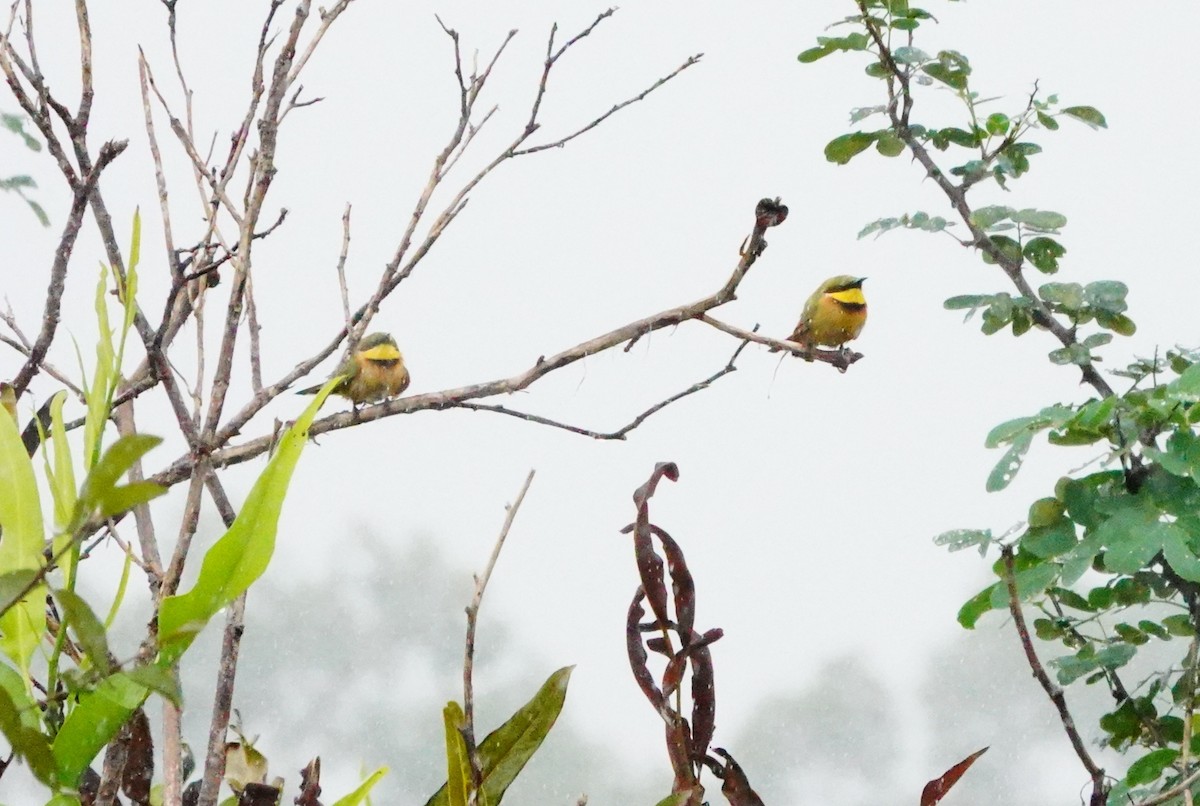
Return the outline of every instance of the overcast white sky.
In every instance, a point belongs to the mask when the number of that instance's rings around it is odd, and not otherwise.
[[[734,374],[649,420],[624,442],[604,443],[491,414],[449,411],[397,417],[325,436],[303,456],[284,514],[273,580],[327,580],[337,586],[345,563],[371,560],[345,550],[352,532],[368,529],[398,544],[430,533],[460,569],[481,568],[524,473],[538,472],[489,590],[481,630],[501,621],[545,668],[578,664],[563,720],[637,769],[667,769],[658,720],[633,684],[624,652],[623,617],[637,580],[627,539],[616,531],[633,517],[630,494],[660,459],[679,462],[682,478],[653,499],[653,519],[681,540],[698,584],[700,626],[725,629],[713,652],[719,689],[717,745],[730,741],[763,696],[805,685],[828,660],[852,652],[879,672],[908,720],[903,777],[912,792],[958,758],[924,759],[914,692],[928,656],[958,631],[956,608],[985,582],[986,566],[975,553],[948,555],[930,537],[957,526],[1008,528],[1063,474],[1095,456],[1036,447],[1010,491],[988,496],[983,481],[999,454],[983,449],[983,435],[1001,420],[1087,397],[1075,371],[1050,365],[1048,335],[986,337],[940,304],[954,294],[1007,290],[1002,275],[947,237],[903,232],[857,242],[855,235],[869,220],[919,210],[950,216],[947,206],[910,160],[866,153],[844,168],[824,161],[823,144],[848,130],[848,109],[882,102],[859,54],[802,66],[794,58],[853,4],[850,2],[630,3],[556,68],[543,114],[547,139],[566,133],[703,51],[702,63],[569,146],[506,164],[472,194],[468,209],[374,321],[400,341],[418,393],[507,376],[554,352],[636,318],[713,292],[729,276],[759,197],[780,195],[792,212],[721,318],[786,336],[813,286],[834,273],[866,275],[871,318],[856,347],[867,356],[847,373],[746,349]],[[1066,103],[1098,106],[1110,123],[1101,133],[1071,122],[1034,138],[1044,149],[1009,194],[981,186],[974,201],[1055,210],[1068,215],[1061,281],[1125,280],[1138,333],[1104,349],[1108,366],[1196,339],[1194,273],[1196,73],[1187,66],[1200,9],[1187,1],[1156,4],[1153,12],[1079,2],[931,3],[942,24],[921,29],[917,44],[928,52],[951,47],[970,56],[979,93],[1006,97],[988,110],[1017,111],[1035,80]],[[268,379],[324,345],[341,319],[335,275],[343,205],[354,204],[349,273],[352,299],[363,300],[395,247],[433,158],[454,126],[457,100],[448,43],[432,14],[461,31],[466,49],[489,54],[510,27],[520,29],[488,87],[500,109],[461,168],[461,178],[510,140],[525,120],[552,21],[567,35],[588,24],[603,5],[520,2],[356,3],[337,23],[304,73],[305,92],[325,99],[287,118],[265,219],[287,206],[287,224],[256,248],[255,275]],[[122,233],[139,204],[144,217],[143,302],[157,316],[167,279],[137,81],[137,46],[141,44],[173,106],[180,108],[159,4],[93,3],[97,94],[91,142],[128,137],[130,148],[105,175],[103,190]],[[736,343],[694,322],[567,368],[506,403],[602,431],[618,427],[649,405],[721,368]],[[180,3],[181,57],[195,96],[195,123],[221,154],[241,114],[263,3]],[[0,137],[0,173],[30,172],[54,224],[41,230],[14,197],[0,197],[0,287],[28,332],[37,330],[45,277],[64,216],[64,193],[52,162]],[[94,267],[103,254],[90,228],[75,252],[63,323],[89,354]],[[75,31],[65,8],[37,4],[41,59],[56,90],[72,87]],[[177,243],[188,243],[202,231],[191,175],[160,119],[159,135],[171,161]],[[962,124],[942,90],[920,95],[915,121]],[[1085,776],[1069,768],[1041,802],[1072,803]],[[61,368],[76,366],[70,340],[60,338],[51,357]],[[232,472],[231,488],[245,490],[262,461]],[[268,416],[292,418],[302,403],[286,395]],[[177,440],[151,454],[150,470],[177,456]],[[146,413],[144,430],[170,433],[175,426]],[[398,766],[409,760],[362,757],[342,762]],[[458,680],[445,680],[430,702],[455,696]],[[0,378],[20,366],[12,352],[0,354]],[[994,792],[953,802],[1013,802]],[[174,497],[158,508],[167,524],[180,507]],[[55,389],[44,375],[32,387],[39,400]],[[243,705],[251,733],[270,734]],[[964,680],[986,699],[989,680]],[[1017,735],[989,739],[999,754]],[[445,583],[469,594],[467,574]],[[480,658],[479,675],[486,692],[489,658]],[[263,418],[246,437],[271,431]],[[208,518],[203,541],[220,534]]]

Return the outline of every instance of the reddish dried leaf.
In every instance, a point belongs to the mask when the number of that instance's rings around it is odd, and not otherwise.
[[[294,801],[295,806],[322,806],[318,798],[321,792],[319,781],[320,777],[320,758],[316,757],[300,771],[301,779],[301,791]]]
[[[134,713],[123,731],[127,731],[127,756],[121,779],[121,790],[135,806],[142,806],[150,802],[150,792],[154,769],[154,750],[149,721],[143,710],[139,708]]]
[[[668,698],[672,696],[678,688],[682,680],[684,672],[686,668],[687,656],[682,650],[679,654],[671,658],[667,665],[663,675],[662,686],[663,694]]]
[[[925,786],[921,797],[920,806],[933,806],[938,803],[974,762],[990,748],[986,747],[969,756],[953,766],[937,779],[931,781]]]
[[[726,760],[721,777],[723,778],[722,791],[731,806],[764,806],[763,801],[751,787],[744,772],[731,755],[721,748],[714,748],[714,752]]]
[[[648,656],[642,642],[642,636],[639,623],[645,612],[641,605],[645,593],[640,587],[632,601],[628,612],[626,629],[627,651],[634,677],[642,691],[654,708],[661,713],[667,706],[664,696],[658,688],[647,665]]]
[[[690,730],[687,720],[671,709],[661,714],[667,722],[666,729],[666,742],[668,753],[674,776],[673,792],[687,791],[700,786],[690,753],[691,741]]]
[[[691,696],[693,700],[692,717],[692,759],[701,759],[707,754],[707,750],[715,731],[715,714],[716,708],[714,671],[711,655],[706,643],[696,643],[689,647],[692,668],[691,689]]]
[[[665,638],[658,636],[646,638],[645,643],[646,648],[655,653],[671,658],[673,654]],[[655,629],[659,629],[658,625],[653,625]]]
[[[681,641],[685,646],[689,641],[694,628],[695,610],[695,591],[694,580],[688,568],[682,551],[679,545],[666,531],[655,525],[649,524],[650,531],[661,541],[666,559],[668,572],[671,578],[671,586],[674,599],[677,629]]]
[[[648,501],[654,494],[658,483],[664,476],[672,481],[678,481],[679,471],[677,465],[672,462],[661,462],[656,464],[655,468],[647,482],[634,491],[634,502],[639,511],[639,516],[644,510]]]

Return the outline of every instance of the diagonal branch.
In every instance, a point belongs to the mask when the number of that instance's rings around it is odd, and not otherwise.
[[[1004,570],[1004,581],[1008,592],[1009,608],[1029,665],[1035,678],[1057,709],[1060,720],[1073,748],[1092,781],[1091,806],[1104,806],[1107,799],[1107,789],[1104,770],[1097,765],[1088,752],[1071,715],[1061,688],[1053,683],[1037,656],[1024,618],[1016,585],[1012,546],[1005,546],[1002,551]]]
[[[50,271],[50,279],[42,315],[42,327],[29,352],[28,358],[12,382],[19,397],[39,370],[53,340],[59,323],[62,296],[64,292],[67,267],[91,196],[104,169],[125,150],[129,141],[110,141],[101,147],[95,164],[86,174],[82,182],[75,187],[71,206]]]

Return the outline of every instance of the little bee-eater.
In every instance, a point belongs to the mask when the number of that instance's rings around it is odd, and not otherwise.
[[[398,395],[406,389],[410,382],[410,376],[393,336],[386,333],[373,333],[363,337],[354,352],[338,368],[330,377],[344,376],[342,381],[333,389],[333,393],[349,399],[356,407],[360,404],[378,401]],[[324,384],[319,384],[312,387],[301,390],[297,394],[316,394]]]
[[[840,275],[827,280],[806,300],[800,320],[789,340],[811,349],[817,346],[840,347],[859,336],[867,319],[867,305],[862,290],[862,285],[866,278]]]

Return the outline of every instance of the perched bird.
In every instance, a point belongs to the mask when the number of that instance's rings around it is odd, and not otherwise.
[[[867,305],[862,290],[862,285],[866,278],[840,275],[827,280],[806,300],[800,320],[789,340],[801,344],[810,350],[817,346],[840,347],[859,336],[867,319]]]
[[[341,382],[333,389],[333,393],[349,399],[356,406],[362,403],[379,401],[399,394],[407,388],[410,382],[410,376],[394,339],[388,333],[372,333],[362,338],[354,352],[338,368],[330,377],[345,376]],[[301,390],[297,394],[316,394],[324,384],[318,384],[312,387]]]

